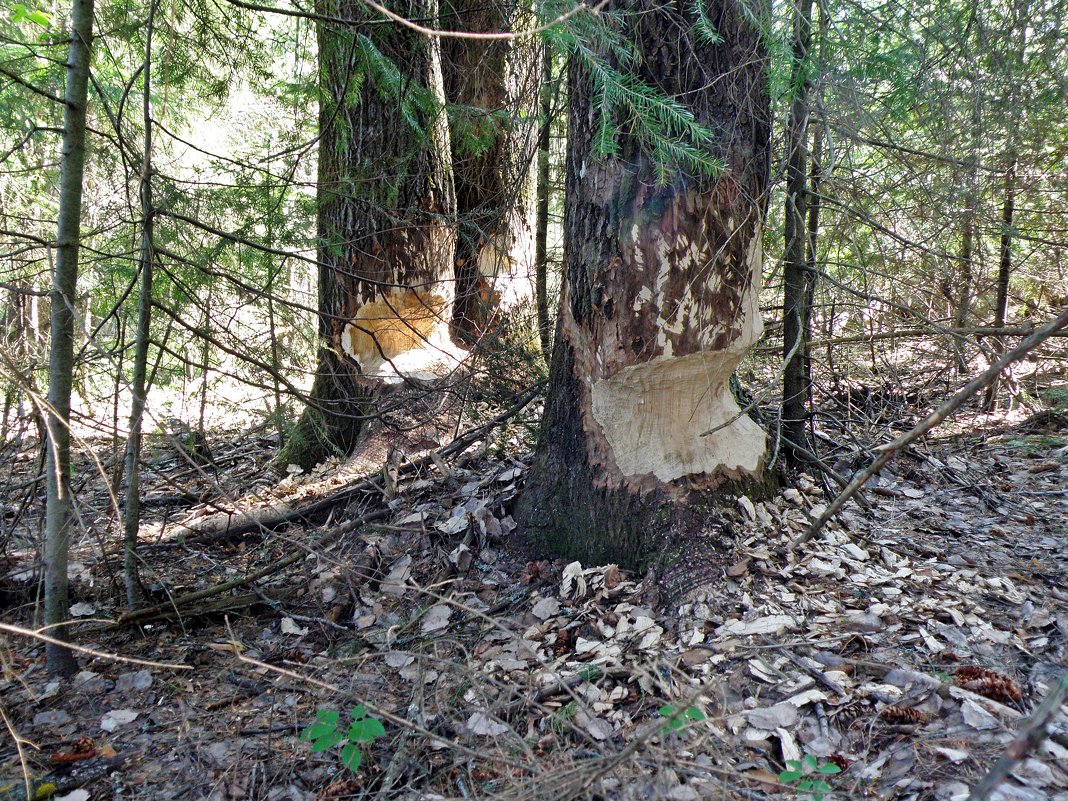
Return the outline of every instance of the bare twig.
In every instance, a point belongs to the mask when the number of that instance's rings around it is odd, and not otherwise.
[[[28,799],[33,797],[32,784],[32,778],[23,745],[29,742],[20,735],[9,718],[4,707],[0,704],[0,717],[2,717],[4,724],[15,743],[22,772],[26,797]]]
[[[34,630],[0,622],[0,631],[37,640],[46,643],[54,643],[91,656],[155,668],[178,670],[191,670],[192,666],[173,663],[157,662],[100,651],[49,636],[40,630]],[[60,625],[71,625],[66,622]]]

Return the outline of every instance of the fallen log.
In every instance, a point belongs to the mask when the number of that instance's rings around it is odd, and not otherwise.
[[[314,524],[336,506],[346,503],[367,492],[382,492],[377,482],[378,472],[384,465],[384,459],[373,466],[368,465],[368,475],[346,488],[309,504],[294,506],[282,501],[274,505],[243,510],[229,510],[178,525],[176,534],[187,542],[204,543],[243,536],[255,532],[267,533],[293,523]],[[517,414],[538,396],[542,387],[536,386],[527,391],[510,407],[484,424],[460,435],[448,444],[421,457],[405,462],[399,466],[398,475],[407,475],[434,465],[443,458],[465,450],[492,430]]]

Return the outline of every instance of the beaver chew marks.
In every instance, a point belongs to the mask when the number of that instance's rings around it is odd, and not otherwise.
[[[403,288],[394,288],[358,308],[354,318],[344,327],[341,346],[359,365],[363,375],[397,382],[404,378],[427,380],[437,378],[455,367],[464,354],[450,342],[447,321],[448,299],[432,292]]]
[[[739,408],[729,390],[729,378],[738,360],[737,353],[726,352],[701,352],[682,357],[663,357],[647,363],[626,368],[610,378],[595,382],[592,387],[593,415],[603,430],[617,464],[625,477],[635,478],[651,474],[663,482],[700,475],[733,477],[756,474],[761,468],[766,445],[765,433],[752,419],[739,413]],[[726,423],[723,428],[703,436],[708,431]]]

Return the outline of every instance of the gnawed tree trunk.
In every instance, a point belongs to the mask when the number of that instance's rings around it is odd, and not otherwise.
[[[533,112],[537,96],[539,66],[536,36],[517,40],[449,37],[441,40],[445,94],[451,106],[451,136],[458,230],[456,250],[456,298],[452,321],[459,339],[472,340],[485,331],[495,314],[533,298],[533,232],[529,213],[533,199],[533,171],[536,117]],[[443,26],[468,32],[495,33],[513,30],[524,6],[511,0],[443,0],[442,11]]]
[[[683,104],[718,133],[717,153],[727,168],[715,179],[675,171],[669,184],[658,183],[656,166],[624,126],[615,156],[601,157],[593,152],[600,121],[586,61],[572,58],[565,222],[566,273],[542,433],[535,463],[517,512],[535,543],[588,562],[615,562],[635,569],[681,562],[683,582],[702,577],[688,570],[684,556],[714,537],[712,508],[727,487],[764,482],[766,437],[758,425],[740,413],[727,384],[736,364],[762,331],[757,298],[762,255],[761,236],[769,168],[769,114],[763,45],[756,29],[733,0],[708,3],[708,15],[724,42],[716,46],[696,36],[691,8],[641,0],[614,6],[629,12],[627,34],[641,54],[627,70]]]
[[[371,24],[347,26],[319,24],[321,91],[318,197],[320,357],[309,405],[278,459],[308,467],[333,454],[347,453],[358,441],[372,406],[374,391],[384,383],[434,379],[454,368],[463,354],[451,343],[449,329],[454,295],[453,262],[455,236],[454,202],[448,124],[444,111],[440,51],[437,40],[373,16],[366,6],[354,0],[322,0],[318,8],[322,14]],[[394,12],[413,19],[436,19],[437,0],[412,0],[391,6]]]
[[[75,309],[80,245],[80,225],[84,168],[88,84],[93,34],[94,0],[73,0],[71,21],[71,42],[67,65],[64,121],[57,235],[57,254],[53,278],[47,424],[47,492],[44,553],[45,622],[54,638],[63,639],[67,630],[61,625],[68,619],[68,553],[74,520],[70,475],[70,413],[74,368]],[[70,675],[78,669],[70,648],[54,642],[45,644],[48,671],[57,675]]]

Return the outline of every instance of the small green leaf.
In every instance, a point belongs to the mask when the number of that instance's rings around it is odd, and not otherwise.
[[[348,738],[356,742],[371,742],[375,739],[385,735],[385,730],[383,724],[378,720],[374,718],[365,718],[354,720],[348,732]]]
[[[800,772],[802,769],[801,762],[798,760],[786,760],[786,766],[791,770]]]
[[[30,11],[25,16],[26,19],[44,28],[50,28],[52,25],[52,20],[50,16],[44,12],[36,9]]]
[[[804,774],[799,771],[793,770],[788,770],[780,773],[778,777],[780,782],[789,784],[795,782],[803,777]]]
[[[658,710],[661,715],[665,717],[670,717],[674,714],[675,710],[672,705],[663,705]]]
[[[698,708],[691,706],[686,711],[685,716],[691,720],[699,721],[705,719],[704,713]]]
[[[352,709],[351,717],[355,720],[365,718],[367,711],[365,705],[361,704]]]
[[[32,9],[22,3],[14,3],[9,6],[12,22],[17,24],[24,21],[28,21],[45,28],[49,28],[53,26],[53,21],[50,15],[45,12],[38,9]]]
[[[353,743],[349,743],[341,749],[340,756],[342,764],[352,772],[357,772],[362,761],[362,753],[358,747]]]
[[[316,714],[316,720],[323,723],[336,724],[340,718],[340,714],[338,711],[330,709],[319,709]]]
[[[343,735],[337,732],[330,732],[318,738],[312,743],[311,750],[312,753],[321,753],[347,740]]]
[[[301,739],[308,741],[314,741],[335,731],[335,727],[333,724],[315,723],[303,730],[301,734]]]
[[[602,670],[598,667],[594,665],[586,667],[580,671],[578,675],[583,681],[590,682],[594,682],[601,678],[603,674]]]
[[[817,767],[818,762],[815,756],[811,754],[805,754],[802,760],[802,764],[806,769],[812,770]]]
[[[832,763],[827,763],[819,767],[816,772],[820,774],[836,774],[841,772],[841,768],[837,765]]]
[[[833,789],[830,784],[822,780],[812,781],[811,784],[812,789],[822,793],[829,792]]]

